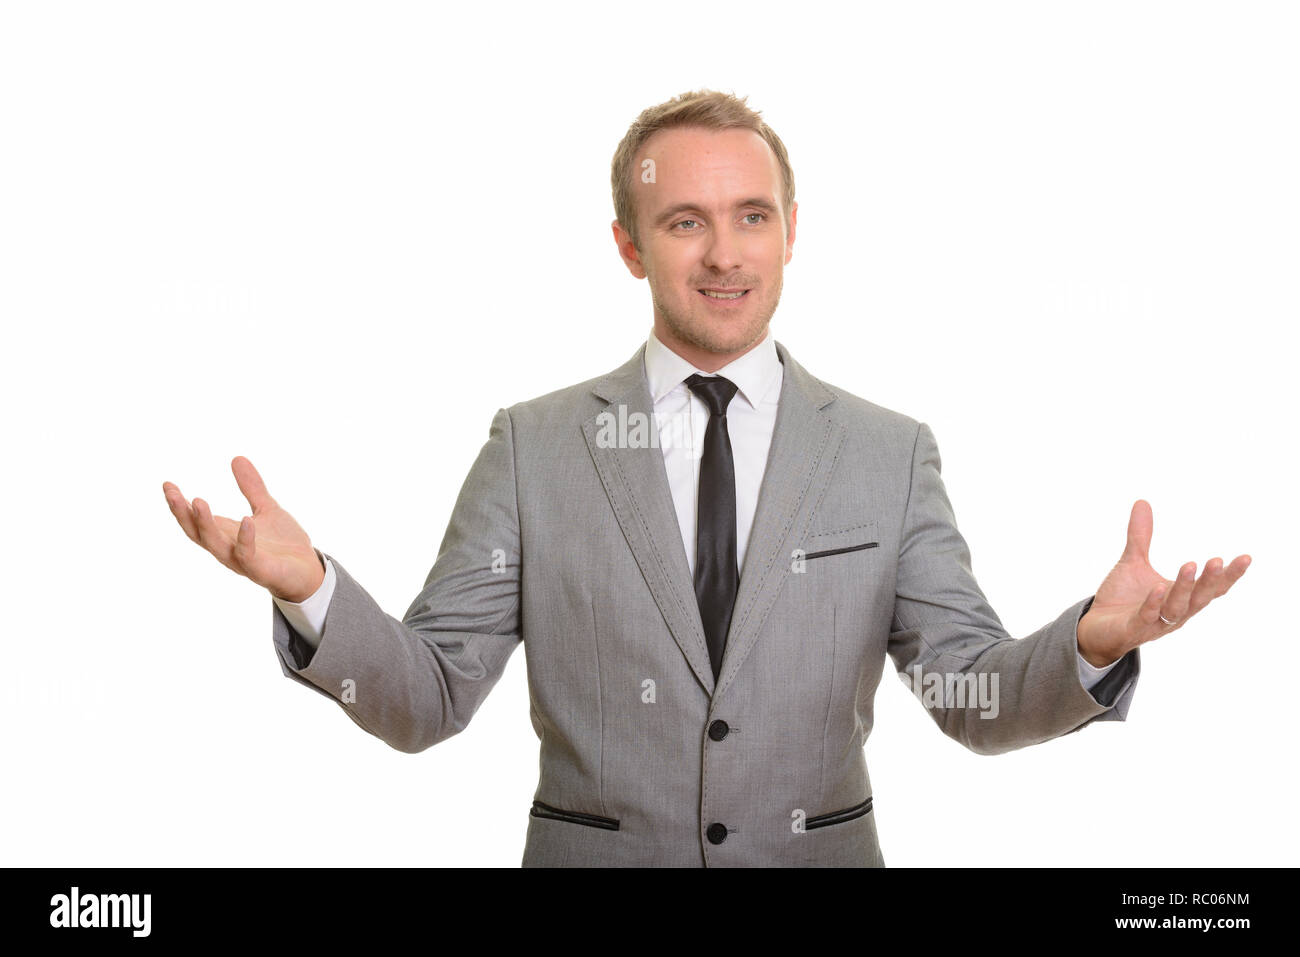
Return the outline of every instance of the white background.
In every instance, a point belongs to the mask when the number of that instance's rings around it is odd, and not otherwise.
[[[248,455],[282,504],[395,616],[401,617],[431,567],[457,492],[497,409],[602,373],[626,361],[650,330],[649,290],[620,264],[610,232],[609,159],[642,108],[699,86],[746,94],[786,142],[796,171],[799,231],[773,333],[814,376],[931,424],[943,455],[943,476],[982,587],[1011,635],[1024,637],[1094,590],[1122,551],[1130,506],[1140,496],[1154,506],[1153,564],[1171,579],[1181,563],[1250,553],[1254,564],[1234,590],[1182,629],[1148,646],[1129,718],[999,757],[976,756],[942,734],[900,681],[885,675],[867,751],[882,849],[888,865],[1281,865],[1295,862],[1295,454],[1300,42],[1294,6],[1268,3],[676,4],[582,6],[292,3],[6,4],[0,22],[0,308],[4,317],[5,513],[0,848],[13,865],[518,865],[539,765],[521,649],[468,729],[415,757],[389,749],[324,699],[282,676],[271,642],[271,598],[187,540],[164,504],[164,479],[235,519],[248,512],[228,463]]]

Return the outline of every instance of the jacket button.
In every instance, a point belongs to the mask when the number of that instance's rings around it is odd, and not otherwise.
[[[728,724],[724,721],[719,719],[712,722],[708,729],[708,735],[714,741],[721,741],[726,737],[730,730]]]
[[[707,837],[710,842],[715,845],[721,844],[726,839],[727,833],[727,829],[725,825],[717,822],[710,824],[706,832]]]

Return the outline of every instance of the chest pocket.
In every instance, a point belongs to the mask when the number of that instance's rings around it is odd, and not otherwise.
[[[831,528],[815,529],[810,533],[803,547],[803,561],[830,559],[837,556],[879,547],[878,523],[874,521],[852,523]]]

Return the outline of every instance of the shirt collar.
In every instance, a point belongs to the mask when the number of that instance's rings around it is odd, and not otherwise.
[[[781,366],[769,325],[762,341],[748,352],[719,369],[714,374],[724,376],[737,385],[739,394],[743,395],[752,407],[757,408],[771,390],[781,370]],[[679,386],[692,374],[711,375],[697,368],[662,343],[652,330],[647,341],[644,357],[644,364],[652,402],[657,403],[666,395]]]

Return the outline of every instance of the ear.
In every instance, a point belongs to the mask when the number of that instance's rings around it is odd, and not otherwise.
[[[791,208],[789,230],[786,242],[786,250],[784,262],[786,265],[791,261],[793,253],[793,247],[795,239],[798,203],[794,202]]]
[[[631,236],[621,225],[617,219],[611,223],[612,230],[619,254],[630,272],[635,278],[642,279],[646,278],[646,272]]]

